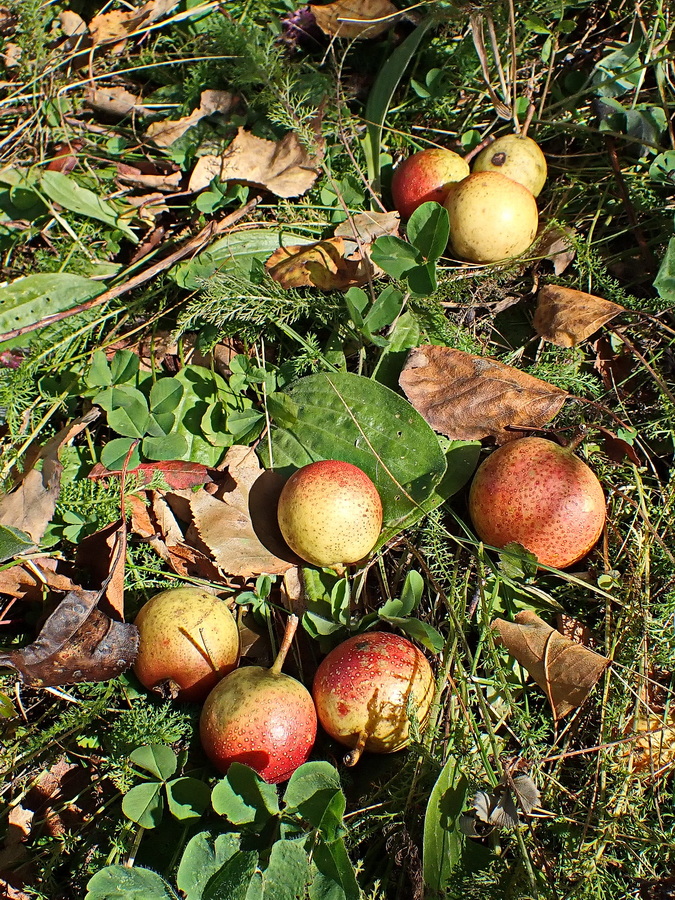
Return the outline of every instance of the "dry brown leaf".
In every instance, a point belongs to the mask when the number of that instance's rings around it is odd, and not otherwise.
[[[574,259],[576,254],[571,238],[577,233],[572,228],[555,226],[551,226],[541,233],[534,244],[533,255],[542,257],[552,262],[555,275],[560,276]]]
[[[96,15],[89,23],[89,30],[94,44],[117,43],[126,39],[129,35],[146,27],[161,18],[173,9],[178,4],[178,0],[150,0],[137,9],[127,10],[115,10]]]
[[[611,341],[605,337],[599,337],[592,345],[596,355],[595,361],[593,366],[600,376],[606,390],[614,390],[621,399],[627,392],[627,385],[622,386],[631,373],[634,367],[634,358],[624,349],[617,353],[612,346]]]
[[[83,36],[87,31],[87,25],[80,15],[73,11],[69,10],[64,10],[59,13],[58,17],[62,32],[68,38]]]
[[[153,193],[140,196],[129,196],[125,199],[135,210],[140,219],[152,225],[154,225],[159,217],[169,211],[164,195],[158,191]],[[121,219],[127,218],[123,216]]]
[[[448,347],[425,345],[411,350],[398,382],[414,407],[434,429],[454,439],[477,440],[493,435],[500,444],[519,437],[519,433],[505,430],[508,425],[538,428],[554,418],[568,397],[566,392],[526,373],[490,358],[477,356]]]
[[[22,56],[22,50],[20,46],[13,42],[7,42],[4,46],[3,62],[6,69],[17,68],[20,64]]]
[[[94,583],[100,590],[103,609],[124,622],[124,581],[126,557],[127,536],[126,519],[120,519],[89,535],[80,542],[77,549],[76,562],[90,572]]]
[[[236,445],[228,449],[224,462],[227,466],[229,478],[216,497],[203,490],[191,496],[189,503],[195,527],[201,539],[210,550],[217,566],[227,575],[249,577],[260,574],[282,574],[297,563],[285,544],[279,531],[276,512],[279,494],[283,485],[283,478],[272,470],[263,471],[255,453],[250,447]]]
[[[99,416],[100,412],[97,407],[92,410],[63,429],[43,447],[39,451],[31,466],[24,474],[19,486],[0,500],[0,524],[16,528],[29,534],[37,545],[40,541],[53,515],[60,490],[60,480],[62,469],[58,456],[62,447],[80,433]],[[41,472],[34,468],[35,463],[41,459],[43,463]]]
[[[167,120],[151,123],[146,130],[146,136],[158,146],[163,147],[169,147],[191,127],[196,124],[203,118],[216,113],[224,114],[229,113],[236,101],[236,97],[227,91],[210,89],[202,91],[199,107],[187,116],[177,120]]]
[[[602,326],[625,310],[621,306],[596,296],[562,286],[547,285],[538,292],[538,303],[533,322],[534,327],[539,336],[559,347],[572,347],[589,337]]]
[[[206,155],[199,159],[190,177],[189,190],[194,192],[204,190],[215,177],[223,182],[238,181],[259,186],[283,198],[298,197],[310,189],[318,176],[316,165],[293,132],[289,132],[280,141],[275,142],[259,138],[241,128],[234,140],[221,156]]]
[[[647,773],[671,767],[675,761],[675,709],[671,706],[666,717],[664,714],[641,715],[630,720],[626,735],[634,734],[637,738],[634,743],[628,744],[625,755],[632,754],[632,762],[634,771]]]
[[[395,211],[386,212],[366,211],[354,215],[337,226],[334,232],[334,237],[342,237],[349,241],[354,241],[358,240],[364,244],[370,244],[379,237],[387,235],[398,235],[400,223],[400,214]]]
[[[144,172],[137,167],[122,163],[117,163],[117,180],[122,183],[142,188],[172,193],[179,189],[183,175],[180,170],[165,173],[158,171]]]
[[[145,116],[151,114],[151,110],[143,106],[138,97],[122,87],[111,87],[107,88],[90,88],[85,95],[85,104],[96,111],[107,115],[123,117],[132,113]]]
[[[347,245],[341,237],[327,239],[310,245],[298,245],[278,248],[266,261],[265,266],[271,277],[286,289],[309,286],[313,286],[325,291],[342,290],[365,284],[374,273],[359,255],[354,258],[345,257]]]
[[[524,610],[516,615],[514,623],[496,618],[491,624],[497,642],[503,644],[511,655],[523,666],[547,695],[556,720],[562,718],[574,709],[582,705],[609,663],[608,659],[556,631],[532,611]]]
[[[388,0],[337,0],[326,5],[318,5],[310,4],[310,8],[318,25],[325,34],[347,39],[373,38],[387,31],[395,22],[399,10]]]
[[[30,564],[16,565],[0,571],[0,593],[26,601],[40,602],[43,598],[43,589],[67,593],[76,587],[71,578],[56,571],[59,560],[45,557],[32,559]]]

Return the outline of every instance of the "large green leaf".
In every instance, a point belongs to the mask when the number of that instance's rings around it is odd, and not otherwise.
[[[164,805],[162,793],[163,784],[159,782],[146,782],[131,788],[125,795],[122,802],[122,811],[127,818],[146,829],[157,827],[161,821]]]
[[[171,814],[181,821],[195,820],[200,818],[209,806],[211,792],[209,787],[204,782],[192,777],[186,776],[170,780],[166,785],[168,806]]]
[[[104,223],[120,231],[133,243],[138,243],[138,239],[128,225],[121,220],[115,208],[92,191],[81,186],[78,182],[61,172],[53,171],[45,171],[40,177],[40,185],[42,190],[50,199],[69,211]]]
[[[209,881],[203,890],[203,900],[245,900],[249,884],[258,864],[258,854],[254,851],[237,851]]]
[[[197,290],[203,287],[203,282],[218,272],[237,270],[237,274],[248,277],[256,260],[262,262],[281,246],[291,246],[312,243],[314,238],[286,232],[282,233],[271,229],[253,229],[249,231],[238,231],[217,240],[209,247],[190,260],[182,262],[170,270],[170,275],[178,285],[188,290]]]
[[[670,239],[653,286],[657,291],[660,297],[670,303],[675,302],[675,237]]]
[[[216,813],[227,818],[231,823],[241,826],[254,826],[259,830],[274,816],[279,813],[279,806],[276,786],[268,784],[252,768],[234,761],[228,770],[227,774],[213,789],[211,801]]]
[[[304,900],[306,887],[309,880],[309,860],[302,842],[297,841],[279,840],[272,847],[269,862],[263,876],[263,900]]]
[[[0,288],[0,334],[33,324],[53,314],[68,310],[103,292],[101,282],[77,275],[58,273],[28,275]]]
[[[177,885],[180,890],[185,893],[185,900],[202,900],[203,889],[213,875],[220,870],[223,866],[239,849],[239,835],[231,833],[218,835],[212,845],[209,832],[200,832],[189,841],[183,853],[177,874]]]
[[[177,766],[177,756],[169,746],[159,744],[144,745],[133,750],[129,759],[137,766],[151,773],[161,780],[167,780],[175,773]]]
[[[34,549],[36,545],[29,534],[11,526],[0,525],[0,563],[12,558],[23,552],[28,552]]]
[[[221,376],[201,366],[187,365],[174,378],[182,383],[184,390],[179,403],[174,411],[175,421],[174,430],[185,437],[187,444],[187,450],[183,459],[187,461],[198,462],[208,466],[214,466],[223,454],[222,448],[209,443],[202,434],[201,422],[211,404],[218,401],[220,391],[227,392],[229,387]]]
[[[288,473],[314,461],[325,459],[337,459],[357,465],[373,480],[381,496],[383,508],[383,528],[378,547],[425,514],[425,506],[445,472],[446,462],[437,437],[429,426],[405,399],[373,380],[353,374],[323,373],[298,380],[287,391],[298,406],[298,420],[292,427],[276,427],[272,434],[273,467]]]
[[[157,873],[145,868],[114,865],[105,868],[96,873],[88,882],[85,900],[175,900],[175,895],[168,885]]]

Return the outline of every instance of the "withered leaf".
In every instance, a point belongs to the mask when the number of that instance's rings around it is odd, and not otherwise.
[[[334,237],[342,237],[349,241],[359,240],[364,244],[369,244],[381,236],[398,234],[400,223],[400,214],[395,211],[383,212],[371,211],[359,212],[335,227]]]
[[[596,296],[562,286],[554,285],[547,285],[539,291],[537,307],[532,325],[539,336],[559,347],[571,347],[586,339],[625,309],[619,305]]]
[[[632,765],[634,770],[638,772],[655,772],[672,766],[675,761],[675,710],[671,707],[667,713],[646,715],[644,712],[629,722],[626,733],[635,736],[635,742],[627,744],[625,755],[632,754]]]
[[[96,607],[101,592],[76,590],[68,593],[45,623],[37,639],[22,649],[0,654],[0,665],[14,669],[24,683],[32,687],[47,687],[87,681],[101,681],[116,677],[132,665],[138,651],[138,631],[133,625],[112,620]]]
[[[234,140],[221,156],[208,155],[199,158],[190,178],[189,191],[200,191],[208,186],[215,177],[224,182],[232,180],[259,186],[281,197],[287,198],[300,196],[310,189],[318,176],[316,165],[293,132],[288,132],[278,143],[259,138],[241,128]]]
[[[209,483],[213,481],[213,470],[202,464],[188,461],[175,460],[145,463],[127,471],[127,477],[134,476],[138,487],[142,487],[150,483],[159,474],[162,480],[168,487],[178,490],[187,489]],[[121,477],[121,472],[108,470],[100,462],[92,467],[88,477],[93,480],[111,477]]]
[[[555,225],[547,228],[538,236],[532,249],[532,255],[540,256],[552,262],[555,275],[560,276],[575,258],[576,252],[573,245],[572,238],[575,234],[574,229],[567,227],[563,228]]]
[[[514,622],[496,618],[491,624],[497,642],[503,644],[509,652],[528,672],[547,695],[556,720],[582,705],[609,663],[608,659],[564,636],[550,626],[532,611],[524,610],[516,615]]]
[[[395,23],[398,10],[389,0],[337,0],[326,5],[318,5],[310,4],[310,8],[318,25],[325,34],[347,39],[373,38],[385,32]]]
[[[85,95],[85,104],[96,111],[108,115],[122,117],[134,113],[141,115],[147,115],[152,113],[139,102],[139,98],[121,86],[105,88],[90,88]]]
[[[164,172],[155,167],[146,167],[147,171],[135,166],[119,162],[117,164],[118,181],[135,187],[160,191],[168,193],[174,192],[179,189],[183,176],[180,170]]]
[[[478,356],[448,347],[424,345],[411,350],[399,379],[399,383],[411,403],[433,428],[453,439],[476,440],[492,435],[501,443],[517,438],[520,434],[506,430],[507,426],[540,427],[555,417],[567,398],[566,392],[540,379],[490,358]]]
[[[84,35],[88,30],[85,22],[79,14],[71,10],[63,10],[58,15],[59,23],[63,33],[67,37],[74,37]]]
[[[60,491],[60,482],[62,466],[59,460],[59,452],[63,446],[81,432],[98,417],[101,411],[94,407],[90,412],[69,424],[39,450],[30,467],[26,470],[18,487],[0,500],[0,524],[24,531],[38,544],[53,516]],[[42,470],[38,471],[34,466],[40,458],[43,462]]]
[[[89,30],[94,44],[115,43],[122,41],[133,33],[148,26],[168,13],[178,4],[178,0],[149,0],[138,9],[124,10],[114,10],[95,15],[89,23]]]
[[[522,773],[513,777],[503,778],[497,786],[491,791],[478,791],[474,798],[473,807],[477,818],[484,823],[500,827],[515,828],[520,824],[519,809],[528,815],[540,804],[540,792],[530,776]]]
[[[0,594],[15,597],[27,601],[40,601],[43,596],[43,589],[67,593],[76,587],[70,577],[57,571],[58,560],[46,557],[32,559],[31,564],[15,565],[0,571]]]
[[[313,286],[325,291],[338,290],[346,290],[350,287],[364,285],[374,273],[370,268],[368,262],[358,253],[352,258],[345,257],[346,243],[341,237],[334,237],[309,245],[297,245],[286,247],[279,247],[267,260],[265,265],[271,277],[286,289],[309,286]]]
[[[178,120],[167,120],[151,123],[146,130],[146,136],[154,142],[158,147],[169,147],[191,127],[196,124],[204,117],[218,113],[224,114],[230,112],[236,101],[235,96],[225,90],[202,90],[199,107],[188,115]]]
[[[124,621],[124,578],[126,559],[127,531],[125,519],[121,519],[108,525],[96,532],[83,538],[77,549],[76,562],[88,570],[99,592],[99,599],[103,599],[103,607],[117,618]]]
[[[217,566],[227,575],[248,577],[260,574],[283,574],[297,562],[283,541],[278,526],[276,510],[284,480],[279,474],[270,470],[263,471],[255,453],[250,447],[235,445],[229,449],[224,461],[228,468],[229,479],[215,497],[203,490],[193,495],[189,501],[194,525],[200,537],[209,548]]]

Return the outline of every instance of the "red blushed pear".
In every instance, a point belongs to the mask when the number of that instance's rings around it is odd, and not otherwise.
[[[267,782],[276,784],[287,780],[296,769],[308,759],[316,738],[317,722],[316,711],[309,691],[299,682],[281,671],[298,624],[298,617],[291,615],[275,662],[270,669],[254,666],[241,667],[221,681],[206,699],[200,719],[200,739],[205,752],[215,767],[224,773],[235,760],[252,768]]]
[[[490,545],[501,548],[512,542],[517,542],[536,555],[540,564],[563,569],[582,559],[596,543],[602,532],[606,515],[604,494],[600,483],[594,473],[574,452],[575,443],[562,447],[544,438],[527,436],[508,443],[493,452],[478,468],[470,489],[469,508],[472,521],[480,539]]]
[[[141,609],[134,622],[139,631],[139,652],[134,664],[134,672],[144,686],[164,696],[191,702],[201,701],[217,682],[238,665],[240,647],[238,626],[227,605],[212,594],[194,587],[185,587],[164,591],[154,596]]]
[[[450,186],[469,175],[469,164],[455,152],[442,148],[431,148],[413,154],[404,160],[394,171],[391,186],[392,198],[396,209],[403,219],[408,219],[423,202],[434,201],[442,204],[447,196]]]
[[[364,750],[379,753],[391,753],[403,748],[410,740],[409,709],[413,710],[416,719],[422,728],[426,724],[435,688],[434,679],[430,664],[422,652],[405,638],[386,632],[368,632],[348,639],[332,650],[320,664],[316,673],[312,691],[320,723],[329,735],[351,749],[344,760],[346,765],[355,765]]]

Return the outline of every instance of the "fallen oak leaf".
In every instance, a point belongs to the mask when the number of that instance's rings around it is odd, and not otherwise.
[[[102,681],[116,677],[130,667],[138,651],[138,632],[134,625],[112,620],[96,606],[103,591],[89,591],[78,589],[68,593],[45,622],[37,639],[26,647],[0,654],[0,665],[15,670],[23,682],[32,687],[47,687],[87,681]]]
[[[10,493],[0,499],[0,524],[29,534],[36,545],[40,542],[53,516],[60,491],[60,482],[62,466],[59,460],[59,453],[62,447],[89,426],[100,414],[99,408],[93,408],[88,413],[69,424],[39,450],[22,476],[20,484]],[[42,470],[38,471],[34,466],[39,460],[43,461]]]
[[[603,325],[625,310],[622,306],[594,295],[557,285],[547,285],[539,291],[533,325],[536,332],[543,339],[560,347],[572,347],[589,337]]]
[[[520,370],[487,357],[478,356],[448,347],[424,345],[410,351],[398,382],[412,405],[435,430],[457,440],[478,440],[492,435],[501,443],[517,438],[519,433],[506,430],[507,426],[540,427],[554,418],[568,397],[567,392]]]
[[[388,0],[334,0],[334,2],[324,5],[310,4],[309,8],[314,16],[316,23],[323,32],[329,36],[349,39],[374,38],[390,29],[398,17],[399,10]]]
[[[505,646],[508,651],[528,672],[548,697],[556,721],[582,705],[610,662],[607,658],[564,636],[550,626],[532,611],[524,610],[515,616],[514,622],[496,618],[491,624],[497,643]]]
[[[108,43],[117,43],[126,39],[133,33],[146,27],[161,18],[169,12],[178,4],[178,0],[150,0],[138,9],[132,9],[128,11],[116,10],[98,14],[91,19],[88,26],[94,45]]]
[[[203,118],[217,113],[225,114],[231,111],[238,99],[227,91],[210,89],[202,91],[199,106],[188,115],[177,120],[167,120],[151,123],[146,130],[146,136],[154,142],[157,146],[165,148],[170,146],[177,140],[191,127],[196,124]]]
[[[276,512],[279,495],[285,479],[272,470],[263,470],[254,451],[250,447],[235,445],[229,448],[224,461],[230,478],[215,497],[203,490],[191,496],[189,502],[194,526],[201,539],[209,549],[217,566],[227,575],[246,577],[262,574],[282,574],[297,563],[282,538],[278,526]]]
[[[374,273],[357,251],[356,258],[347,258],[345,254],[347,246],[342,237],[334,237],[312,244],[280,247],[265,261],[265,267],[273,280],[277,281],[284,289],[313,286],[325,291],[346,290],[350,287],[364,285]]]
[[[137,487],[143,487],[149,484],[159,475],[166,486],[173,489],[182,490],[200,486],[214,481],[214,470],[202,464],[180,460],[171,460],[149,463],[143,463],[132,469],[127,470],[127,477],[134,476]],[[107,469],[100,463],[96,463],[89,473],[88,478],[93,480],[121,476],[121,472]]]
[[[301,144],[296,134],[289,131],[278,143],[260,138],[240,128],[234,140],[221,156],[208,155],[200,157],[190,177],[188,189],[192,192],[200,191],[210,185],[214,178],[218,178],[221,182],[236,181],[259,186],[283,198],[299,197],[311,188],[319,174],[315,162]]]

